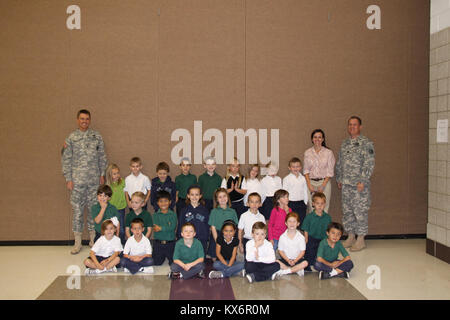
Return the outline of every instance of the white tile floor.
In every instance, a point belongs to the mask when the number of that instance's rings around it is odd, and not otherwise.
[[[425,253],[425,239],[412,239],[410,240],[368,240],[366,249],[360,252],[351,254],[355,267],[348,281],[368,299],[441,299],[450,300],[450,265]],[[59,246],[34,247],[0,247],[0,255],[2,259],[0,270],[0,284],[3,289],[0,293],[0,299],[35,299],[48,287],[58,275],[67,275],[67,268],[74,265],[80,267],[80,272],[84,273],[83,261],[88,255],[88,247],[84,247],[81,253],[74,256],[69,253],[71,247]],[[368,289],[367,280],[373,275],[366,272],[369,266],[378,266],[380,271],[380,289]],[[169,271],[167,264],[155,268],[155,275],[166,275]]]

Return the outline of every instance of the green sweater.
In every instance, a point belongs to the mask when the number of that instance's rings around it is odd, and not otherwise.
[[[214,196],[214,192],[221,186],[222,179],[216,172],[211,176],[206,172],[199,176],[198,180],[198,184],[200,185],[204,199],[212,200]]]
[[[170,241],[175,240],[175,236],[177,225],[177,216],[173,211],[169,209],[168,213],[163,213],[159,209],[153,216],[153,221],[154,225],[157,225],[161,227],[161,231],[157,232],[154,232],[154,239],[161,240]]]

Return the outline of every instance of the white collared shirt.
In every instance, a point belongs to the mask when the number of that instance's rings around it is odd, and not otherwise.
[[[263,192],[264,197],[273,197],[275,192],[280,189],[282,189],[282,181],[280,177],[276,176],[272,177],[268,175],[261,180],[261,184]]]
[[[253,224],[257,222],[261,222],[266,223],[265,218],[259,211],[255,214],[248,210],[248,211],[242,214],[239,220],[238,227],[238,229],[244,230],[244,234],[243,237],[247,239],[252,239],[252,230]]]
[[[265,195],[263,195],[263,190],[261,182],[259,179],[245,179],[243,183],[242,184],[242,189],[247,190],[247,191],[244,197],[244,205],[248,206],[247,205],[248,197],[251,193],[256,192],[261,196],[261,203],[263,203],[265,199]]]
[[[306,205],[308,201],[308,189],[305,177],[300,173],[297,178],[292,172],[283,179],[283,189],[289,192],[289,201],[304,201]]]
[[[255,242],[252,238],[252,240],[248,241],[246,245],[246,260],[250,262],[256,262],[269,264],[275,262],[276,260],[275,253],[274,249],[272,245],[268,240],[264,239],[264,241],[263,245],[258,248],[258,259],[256,259],[255,255],[256,251]]]
[[[95,255],[107,258],[111,256],[114,252],[122,252],[123,248],[121,243],[120,238],[114,235],[112,239],[111,240],[107,240],[105,236],[103,235],[96,241],[94,245],[91,249],[95,254]]]
[[[132,237],[128,238],[124,248],[123,253],[128,255],[131,256],[139,256],[143,255],[152,254],[152,248],[150,242],[147,237],[144,236],[146,235],[142,235],[142,239],[138,242],[135,240],[134,235]]]
[[[288,230],[287,230],[280,236],[279,240],[278,247],[279,250],[284,252],[286,256],[290,259],[294,259],[298,257],[301,252],[306,250],[306,245],[304,236],[297,230],[294,239],[289,238],[288,234]]]
[[[131,174],[125,178],[125,186],[123,190],[127,192],[130,197],[130,199],[133,193],[138,191],[142,192],[146,195],[149,190],[151,190],[151,184],[149,178],[145,175],[141,173],[139,173],[138,177],[133,174]]]

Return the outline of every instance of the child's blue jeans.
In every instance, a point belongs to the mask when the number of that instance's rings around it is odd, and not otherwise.
[[[235,261],[233,265],[231,266],[224,265],[223,263],[218,260],[216,260],[213,264],[214,269],[215,269],[222,272],[225,278],[231,277],[232,276],[238,273],[242,270],[244,269],[244,263],[242,262]],[[229,263],[229,260],[225,262]]]

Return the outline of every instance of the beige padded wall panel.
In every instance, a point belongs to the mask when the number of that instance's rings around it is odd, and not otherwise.
[[[69,198],[61,172],[60,152],[65,138],[76,126],[75,116],[78,109],[86,107],[92,111],[92,127],[104,136],[108,160],[118,164],[124,177],[129,174],[128,161],[137,154],[144,160],[144,174],[154,177],[157,161],[168,161],[173,179],[179,172],[177,164],[171,163],[171,150],[177,143],[170,141],[171,133],[180,127],[189,130],[193,140],[195,120],[202,120],[203,132],[210,128],[219,128],[225,138],[225,129],[280,129],[280,176],[286,176],[288,158],[302,155],[310,145],[310,131],[320,127],[326,132],[328,144],[337,156],[341,141],[347,137],[346,121],[351,114],[358,114],[363,118],[364,133],[376,143],[376,166],[372,184],[373,203],[370,211],[369,234],[398,234],[425,233],[427,214],[427,123],[429,20],[429,2],[424,0],[376,1],[381,9],[382,30],[368,30],[366,9],[373,1],[334,0],[316,1],[281,0],[192,0],[76,1],[81,9],[81,30],[66,29],[67,8],[73,1],[22,1],[4,0],[0,5],[3,17],[0,21],[0,113],[2,154],[0,158],[1,198],[0,241],[29,240],[71,240],[72,219]],[[340,194],[334,180],[330,212],[334,220],[341,220]],[[194,165],[192,172],[198,175],[204,171],[200,165]],[[218,173],[225,174],[225,165],[219,165]]]
[[[244,25],[245,19],[244,0],[225,1],[215,0],[206,2],[202,0],[190,1],[173,0],[163,2],[161,7],[160,28],[160,66],[158,123],[160,142],[158,146],[159,159],[169,162],[172,148],[177,144],[170,141],[172,131],[181,128],[190,130],[192,141],[191,161],[194,161],[194,120],[202,121],[203,133],[210,128],[220,129],[225,139],[225,128],[244,128],[245,124],[245,32]],[[172,169],[171,174],[174,179],[180,172],[178,163],[171,165]],[[201,165],[194,165],[191,172],[197,175],[202,174],[204,170]],[[225,174],[225,166],[219,166],[218,171],[221,175]],[[202,150],[210,143],[204,141]]]

